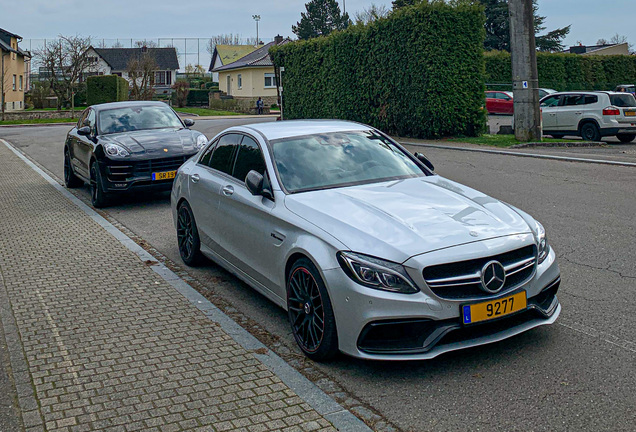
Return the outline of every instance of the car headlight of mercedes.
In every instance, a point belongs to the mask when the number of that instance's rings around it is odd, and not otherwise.
[[[411,294],[419,291],[411,279],[402,265],[396,263],[365,255],[352,252],[346,252],[340,251],[337,255],[338,260],[345,273],[354,281],[360,284],[371,288],[398,293]]]
[[[198,135],[196,140],[196,144],[195,146],[197,150],[199,150],[208,143],[207,137],[205,135],[201,134],[202,135]]]
[[[130,154],[127,149],[121,146],[116,144],[108,143],[109,144],[105,144],[104,148],[107,155],[112,156],[116,156],[125,157],[130,155]]]
[[[538,249],[538,263],[541,264],[547,257],[549,253],[550,249],[545,229],[541,223],[536,221],[535,236],[537,241]]]

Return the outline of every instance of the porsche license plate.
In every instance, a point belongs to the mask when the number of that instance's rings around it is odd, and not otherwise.
[[[632,117],[636,116],[636,111],[634,110],[625,110],[624,113],[625,116],[628,117]]]
[[[161,180],[174,179],[176,174],[176,170],[172,170],[174,171],[158,172],[153,172],[152,175],[152,180]]]
[[[464,305],[462,307],[462,318],[464,324],[471,324],[501,317],[526,309],[527,305],[527,299],[525,290],[514,295],[490,301],[480,303]]]

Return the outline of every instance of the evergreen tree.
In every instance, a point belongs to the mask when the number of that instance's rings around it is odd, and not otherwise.
[[[305,5],[307,13],[301,13],[301,19],[296,26],[292,26],[292,31],[297,35],[299,39],[308,39],[321,36],[325,36],[336,30],[344,30],[350,23],[349,15],[346,13],[343,15],[336,0],[312,0]]]

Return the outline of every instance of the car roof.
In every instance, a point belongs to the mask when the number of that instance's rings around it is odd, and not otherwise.
[[[286,138],[323,133],[341,132],[350,131],[366,131],[372,129],[372,127],[359,123],[349,121],[337,120],[284,120],[284,121],[250,124],[241,127],[250,129],[261,134],[269,141]]]
[[[127,107],[140,106],[169,106],[165,103],[160,101],[124,101],[120,102],[113,102],[93,105],[90,107],[97,111],[109,109],[123,108]]]

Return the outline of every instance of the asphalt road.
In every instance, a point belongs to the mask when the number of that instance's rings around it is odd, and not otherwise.
[[[437,149],[424,149],[439,174],[478,189],[527,211],[543,223],[560,262],[563,282],[559,294],[564,309],[555,326],[543,327],[496,344],[444,355],[430,361],[399,363],[364,362],[343,356],[333,363],[317,366],[349,393],[364,402],[405,431],[491,430],[512,431],[633,431],[636,423],[636,329],[635,299],[636,277],[635,259],[636,229],[635,215],[636,168],[587,164]],[[213,264],[209,263],[201,268],[188,270],[191,276],[231,303],[234,308],[255,321],[297,353],[284,313],[252,290]],[[176,263],[180,263],[167,193],[126,199],[108,209],[107,213]],[[62,148],[67,126],[0,129],[0,137],[11,142],[58,177],[62,179]],[[199,121],[194,127],[211,137],[223,128],[246,120]],[[88,190],[84,187],[78,193],[88,199]]]

